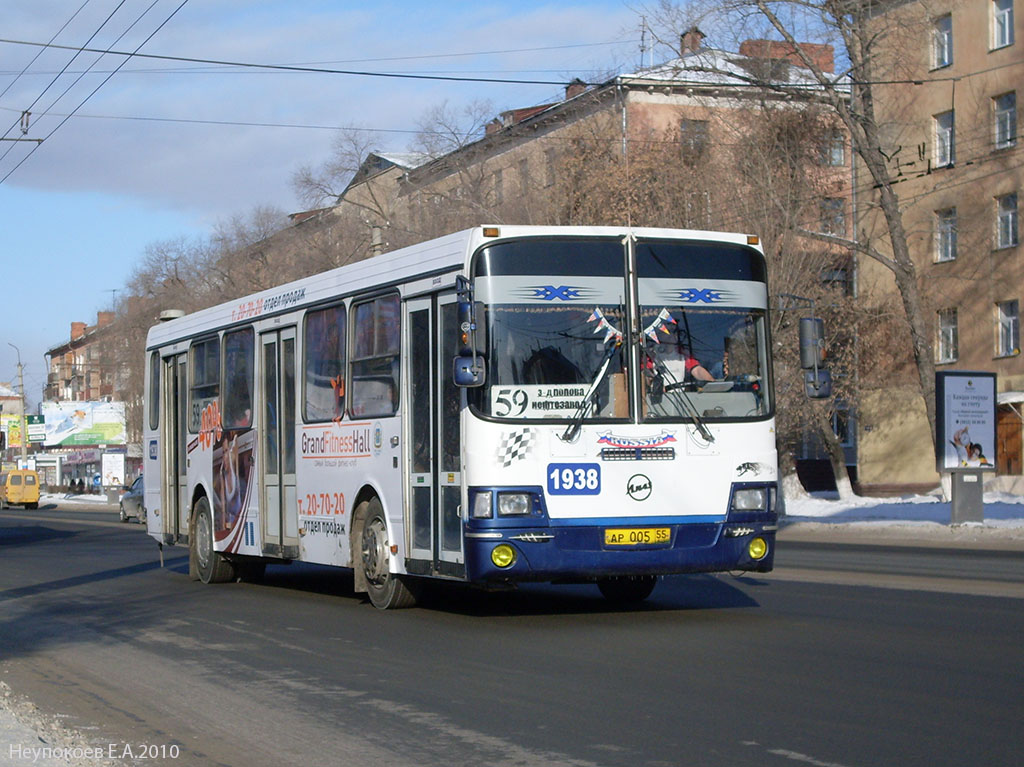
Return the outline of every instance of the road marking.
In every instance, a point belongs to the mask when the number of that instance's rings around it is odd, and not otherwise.
[[[823,761],[802,753],[786,749],[781,749],[777,748],[773,749],[764,747],[758,741],[741,741],[741,745],[757,748],[763,748],[765,752],[770,754],[817,767],[848,767],[848,766],[837,762]]]
[[[776,567],[772,572],[764,575],[765,579],[782,581],[816,583],[834,585],[867,587],[968,595],[1024,599],[1024,583],[1013,582],[904,575],[788,567]]]
[[[786,758],[795,761],[812,765],[814,767],[846,767],[846,765],[834,762],[825,762],[801,753],[783,749],[767,749],[768,753]]]

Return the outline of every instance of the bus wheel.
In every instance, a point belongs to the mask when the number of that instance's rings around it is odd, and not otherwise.
[[[235,571],[231,563],[214,549],[212,516],[208,500],[204,495],[196,502],[194,514],[194,533],[190,540],[191,554],[194,558],[199,579],[205,584],[234,581]]]
[[[603,596],[611,602],[619,604],[632,604],[642,602],[651,594],[657,582],[656,576],[627,576],[621,577],[606,578],[598,580],[597,584]]]
[[[396,609],[414,606],[416,600],[416,596],[404,577],[390,572],[389,567],[389,551],[390,545],[384,514],[378,498],[372,498],[366,505],[361,541],[361,553],[360,566],[365,577],[368,595],[372,604],[379,609]]]

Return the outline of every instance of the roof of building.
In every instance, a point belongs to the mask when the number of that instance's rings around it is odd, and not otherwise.
[[[711,48],[702,49],[648,68],[643,68],[631,73],[620,74],[614,81],[625,82],[637,80],[671,81],[674,85],[715,86],[749,86],[754,81],[782,86],[821,88],[820,84],[811,71],[785,58],[774,56],[754,56]],[[833,81],[842,88],[848,87],[848,77],[838,75]]]

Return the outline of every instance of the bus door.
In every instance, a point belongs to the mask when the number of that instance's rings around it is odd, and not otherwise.
[[[180,354],[163,359],[163,411],[161,422],[163,431],[161,443],[164,447],[161,495],[163,536],[166,543],[173,543],[188,534],[187,457],[187,354]]]
[[[260,379],[260,397],[262,409],[258,428],[263,554],[293,559],[299,556],[295,466],[295,342],[296,334],[293,328],[261,334]]]
[[[455,298],[454,294],[440,297],[415,299],[406,302],[406,341],[408,414],[405,458],[408,487],[408,520],[410,561],[407,568],[411,573],[461,576],[464,572],[461,499],[462,491],[460,435],[461,390],[454,386],[452,371],[457,342],[457,316]]]

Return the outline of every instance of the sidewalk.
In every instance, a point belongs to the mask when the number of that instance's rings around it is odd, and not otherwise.
[[[856,496],[840,499],[834,494],[808,494],[787,484],[786,491],[786,512],[780,527],[778,540],[880,545],[896,545],[1024,551],[1024,496],[998,489],[1000,485],[993,485],[983,493],[983,522],[951,526],[951,503],[942,500],[940,489],[926,495],[878,498]]]
[[[46,767],[117,767],[124,764],[121,760],[108,758],[103,746],[91,745],[80,735],[63,726],[57,719],[43,715],[33,704],[17,700],[5,682],[0,681],[0,767],[17,767],[27,765]]]
[[[39,503],[41,508],[51,504],[58,504],[63,507],[68,507],[80,510],[100,509],[105,510],[117,510],[119,501],[109,502],[106,494],[61,494],[41,493]]]

